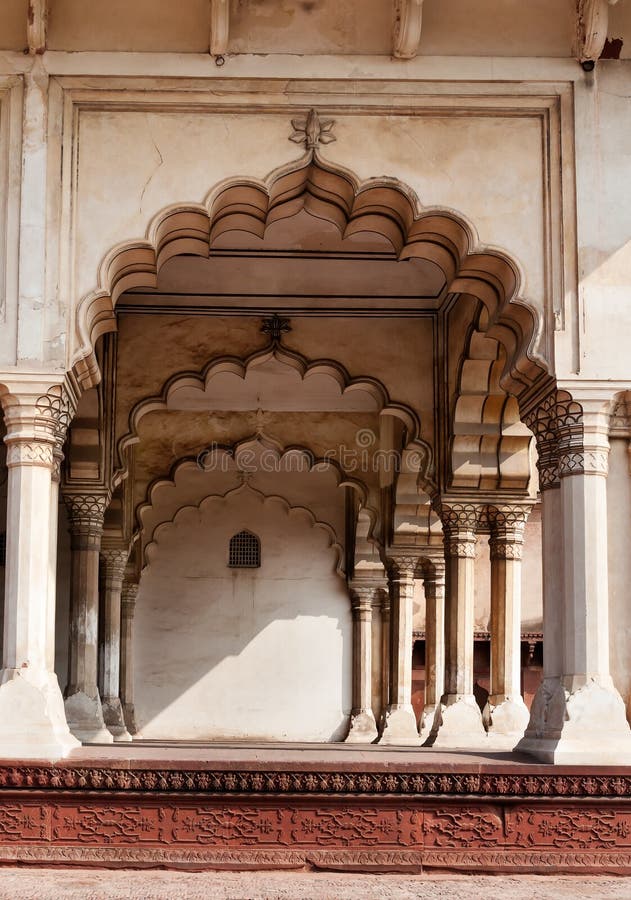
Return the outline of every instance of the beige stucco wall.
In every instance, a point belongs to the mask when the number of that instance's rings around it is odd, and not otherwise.
[[[227,499],[203,503],[199,509],[182,509],[172,525],[164,526],[149,553],[149,564],[142,574],[137,603],[135,635],[136,707],[138,726],[143,737],[171,739],[241,739],[319,741],[341,739],[347,726],[351,700],[351,624],[350,603],[343,579],[334,572],[337,560],[326,531],[314,526],[305,511],[288,511],[284,503],[247,491]],[[246,526],[261,538],[262,568],[255,570],[231,570],[226,567],[229,538]]]

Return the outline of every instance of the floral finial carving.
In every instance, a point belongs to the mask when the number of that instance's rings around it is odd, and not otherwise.
[[[278,344],[282,339],[283,334],[292,331],[289,318],[280,317],[275,313],[272,317],[264,318],[261,330],[262,333],[268,335],[272,345]]]
[[[308,150],[314,150],[318,148],[320,144],[326,145],[337,140],[332,131],[335,121],[331,119],[320,119],[317,110],[312,108],[304,118],[297,119],[293,119],[291,123],[294,130],[288,139],[295,143],[304,143]]]

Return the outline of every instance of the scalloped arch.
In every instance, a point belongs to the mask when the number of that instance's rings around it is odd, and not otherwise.
[[[452,420],[450,487],[489,490],[528,490],[531,474],[531,450],[532,434],[521,420],[517,399],[502,388],[501,377],[505,367],[505,349],[497,340],[484,333],[479,320],[468,335],[465,351],[461,360],[456,397]]]
[[[242,492],[249,492],[256,496],[262,504],[271,503],[278,503],[282,505],[288,516],[295,515],[302,515],[306,516],[312,528],[322,530],[329,538],[329,548],[334,554],[336,559],[335,570],[336,574],[343,578],[345,577],[343,566],[344,558],[342,545],[337,541],[335,531],[328,523],[317,520],[313,514],[308,508],[300,506],[293,506],[283,497],[279,495],[266,495],[246,484],[242,484],[238,487],[228,491],[224,494],[212,494],[205,497],[197,504],[190,504],[180,507],[171,519],[161,523],[154,529],[152,541],[147,545],[145,552],[146,561],[143,568],[150,564],[151,551],[159,542],[160,536],[175,524],[179,518],[188,511],[201,510],[214,504],[219,505],[226,502],[230,498]]]
[[[208,258],[213,241],[228,231],[245,231],[262,238],[268,225],[304,210],[335,224],[343,237],[371,231],[389,240],[399,260],[418,258],[433,262],[442,268],[449,293],[466,293],[478,299],[487,310],[486,331],[506,348],[506,366],[502,378],[506,388],[519,397],[547,374],[547,365],[536,349],[543,325],[537,311],[518,295],[522,279],[518,264],[500,249],[479,246],[473,226],[451,209],[422,207],[414,191],[397,180],[383,177],[362,182],[351,172],[322,159],[317,152],[309,152],[297,160],[272,172],[264,181],[238,177],[218,184],[203,204],[172,205],[157,215],[149,225],[146,238],[117,245],[105,257],[98,272],[98,285],[78,306],[76,324],[80,346],[73,360],[73,369],[84,388],[95,384],[100,376],[93,346],[100,335],[116,329],[115,305],[122,292],[135,287],[156,288],[159,269],[171,257],[185,253]]]
[[[245,448],[255,443],[264,443],[277,454],[279,465],[288,457],[300,454],[303,458],[307,467],[305,471],[309,473],[325,468],[333,473],[338,487],[349,487],[356,491],[359,498],[361,511],[369,524],[366,539],[372,542],[372,535],[378,520],[377,508],[369,502],[368,490],[364,483],[348,475],[335,460],[318,458],[306,447],[293,445],[285,447],[274,446],[275,442],[263,441],[258,435],[240,441],[230,447],[217,447],[212,452],[234,459],[241,448]],[[145,501],[136,508],[136,519],[139,531],[144,530],[146,517],[155,504],[158,492],[165,488],[177,488],[178,474],[187,469],[193,468],[199,472],[200,464],[198,458],[185,458],[178,461],[172,468],[168,476],[156,479],[148,486]],[[143,556],[152,541],[153,532],[157,526],[154,526],[145,545]]]
[[[128,432],[117,441],[119,468],[114,481],[118,484],[125,474],[125,453],[127,448],[139,440],[138,431],[140,422],[144,416],[153,411],[163,410],[168,407],[169,396],[176,390],[184,386],[205,390],[212,378],[216,375],[228,372],[244,379],[250,366],[274,358],[299,373],[303,381],[312,374],[327,374],[337,382],[342,394],[356,390],[361,390],[370,394],[378,405],[380,415],[388,415],[400,419],[408,429],[409,439],[424,446],[431,460],[431,450],[419,437],[420,423],[415,412],[407,405],[390,400],[387,389],[381,382],[370,376],[351,377],[343,365],[331,360],[321,360],[309,361],[299,353],[276,346],[257,351],[245,358],[223,356],[212,359],[200,372],[184,372],[176,374],[166,381],[160,394],[145,398],[134,406],[129,417]]]

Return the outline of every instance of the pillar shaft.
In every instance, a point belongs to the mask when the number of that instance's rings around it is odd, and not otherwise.
[[[530,508],[523,506],[489,507],[488,514],[491,527],[490,550],[491,572],[491,653],[490,692],[486,714],[490,734],[510,736],[511,740],[521,738],[528,723],[529,714],[521,695],[521,564],[525,524]]]
[[[353,705],[349,733],[346,741],[351,742],[372,743],[377,737],[377,729],[372,707],[372,608],[374,597],[381,586],[377,584],[364,584],[356,580],[351,587],[352,612],[353,616]]]
[[[434,708],[440,703],[444,692],[445,670],[445,570],[444,561],[433,563],[431,572],[427,574],[424,581],[426,602],[425,649],[425,706]]]
[[[390,702],[390,631],[391,627],[390,614],[391,610],[389,589],[385,589],[382,595],[381,608],[381,719],[385,720],[386,711]]]
[[[416,744],[420,742],[416,720],[411,701],[412,676],[413,618],[414,574],[420,559],[416,556],[397,556],[390,559],[389,583],[391,604],[390,619],[390,675],[389,700],[386,710],[383,732],[379,742],[386,744]]]
[[[445,565],[443,560],[432,560],[424,579],[426,606],[425,633],[425,700],[420,729],[422,739],[433,742],[440,720],[441,703],[444,691],[445,677]]]
[[[562,590],[556,605],[562,609],[562,640],[557,651],[548,648],[545,659],[546,677],[532,707],[529,726],[519,749],[530,752],[545,762],[575,764],[627,762],[631,754],[631,736],[623,700],[613,684],[609,670],[609,618],[606,479],[608,470],[608,437],[610,397],[604,392],[589,392],[579,401],[560,389],[552,393],[533,416],[541,455],[556,442],[557,477],[560,489],[546,492],[544,506],[544,566],[553,567],[548,555],[556,543],[549,532],[553,513],[561,532],[556,563],[563,575],[553,583]],[[544,648],[549,641],[547,614],[544,621]],[[554,671],[561,667],[561,677],[557,678]],[[547,494],[559,494],[549,501]]]
[[[57,385],[38,396],[41,386],[29,382],[17,385],[3,400],[7,430],[6,434],[8,478],[6,572],[4,624],[3,667],[0,679],[0,753],[5,757],[64,756],[78,744],[68,730],[60,690],[54,671],[55,612],[51,573],[56,571],[56,535],[53,525],[53,514],[55,465],[72,410],[70,396],[63,385]]]
[[[107,496],[103,493],[65,493],[65,499],[69,515],[72,557],[71,570],[71,585],[69,667],[69,677],[66,692],[66,711],[71,731],[83,742],[111,742],[112,736],[104,724],[101,700],[97,684],[98,668],[99,576],[99,556]]]
[[[443,524],[446,574],[446,646],[445,689],[441,722],[435,743],[460,746],[471,746],[482,737],[486,737],[480,710],[473,693],[474,609],[474,572],[476,549],[476,532],[482,509],[475,504],[455,502],[441,502],[439,510]]]
[[[128,732],[134,735],[137,731],[135,718],[134,699],[134,622],[136,600],[139,584],[125,579],[121,594],[121,642],[120,665],[120,697],[123,709],[124,718]]]
[[[100,684],[104,721],[116,741],[132,740],[126,727],[120,697],[121,619],[121,596],[125,569],[129,553],[129,546],[124,547],[109,547],[101,551],[102,614],[99,640],[100,672]]]

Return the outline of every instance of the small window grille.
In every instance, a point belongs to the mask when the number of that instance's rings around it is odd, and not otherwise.
[[[6,566],[6,533],[0,533],[0,566]]]
[[[253,568],[260,567],[261,563],[261,550],[259,538],[254,534],[246,530],[244,530],[234,535],[230,540],[229,549],[229,567],[240,568]]]

